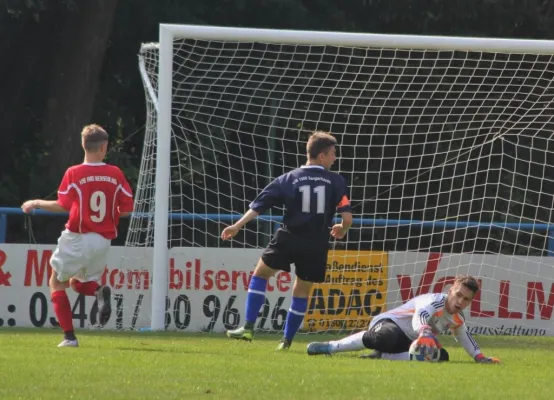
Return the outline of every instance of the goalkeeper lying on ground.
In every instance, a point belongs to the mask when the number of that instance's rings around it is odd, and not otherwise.
[[[372,358],[379,358],[382,352],[388,359],[409,360],[409,351],[411,344],[422,355],[433,354],[440,348],[440,361],[448,361],[448,353],[441,347],[436,335],[448,329],[453,333],[456,339],[476,362],[485,363],[500,363],[497,358],[483,356],[471,333],[467,329],[462,311],[470,304],[479,289],[479,285],[476,279],[470,276],[458,276],[448,293],[425,294],[415,297],[401,306],[377,316],[372,320],[367,331],[357,333],[337,341],[325,342],[313,342],[308,345],[307,350],[308,355],[330,354],[368,349],[372,349],[376,351]]]

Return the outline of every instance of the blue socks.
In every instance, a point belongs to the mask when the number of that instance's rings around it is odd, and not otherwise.
[[[267,280],[256,276],[252,276],[249,285],[247,297],[246,302],[246,325],[253,325],[257,318],[261,307],[264,303],[267,284]]]
[[[293,297],[291,305],[288,311],[284,332],[285,339],[291,342],[300,327],[302,323],[307,309],[308,299],[306,298]]]
[[[267,280],[259,277],[253,276],[250,281],[248,291],[245,310],[246,318],[246,322],[245,327],[252,329],[257,318],[261,307],[264,303],[267,284]],[[292,341],[292,340],[302,324],[307,309],[308,299],[306,298],[293,297],[291,305],[288,311],[284,331],[285,340]]]

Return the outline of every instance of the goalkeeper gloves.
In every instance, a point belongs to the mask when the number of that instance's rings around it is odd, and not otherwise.
[[[479,355],[475,356],[475,361],[479,363],[490,364],[499,364],[500,362],[500,360],[498,358],[494,357],[486,357],[482,354],[477,354]]]
[[[419,331],[419,337],[412,343],[411,347],[413,351],[418,352],[422,355],[433,355],[436,351],[442,347],[437,338],[433,333],[431,329],[428,325],[423,325]]]

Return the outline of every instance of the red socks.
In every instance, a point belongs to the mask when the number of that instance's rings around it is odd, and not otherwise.
[[[96,291],[100,286],[96,281],[81,282],[76,280],[74,280],[71,284],[72,288],[78,293],[88,296],[94,296]]]
[[[74,328],[73,329],[71,306],[67,295],[65,291],[61,290],[62,291],[56,291],[52,293],[51,297],[55,314],[57,318],[59,324],[61,328],[64,332],[73,332]]]
[[[64,331],[66,339],[75,340],[71,307],[67,294],[65,290],[59,290],[61,291],[56,291],[51,294],[51,298],[53,305],[54,311],[61,329]],[[85,282],[75,280],[71,282],[72,288],[78,293],[88,296],[94,296],[96,291],[100,286],[97,282],[93,281]]]

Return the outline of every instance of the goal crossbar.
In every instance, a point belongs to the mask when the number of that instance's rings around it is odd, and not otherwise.
[[[520,53],[533,54],[554,54],[554,41],[544,40],[522,39],[488,38],[441,36],[411,35],[360,33],[267,29],[190,25],[160,24],[160,38],[163,31],[181,39],[216,40],[247,42],[278,43],[282,44],[344,46],[379,47],[391,49],[436,50],[470,51]]]

